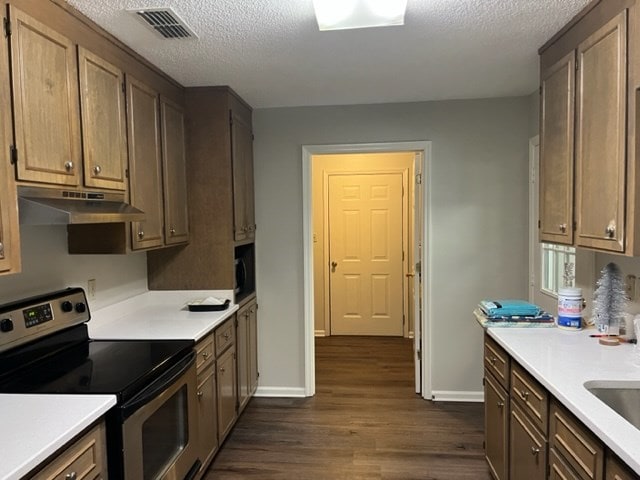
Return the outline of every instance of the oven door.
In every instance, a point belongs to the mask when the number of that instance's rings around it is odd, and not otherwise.
[[[201,465],[197,455],[197,411],[195,353],[189,355],[130,401],[121,406],[121,411],[124,418],[122,429],[123,441],[123,463],[126,480],[181,480],[194,477]]]

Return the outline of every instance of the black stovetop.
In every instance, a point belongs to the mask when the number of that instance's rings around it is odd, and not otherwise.
[[[47,393],[70,394],[115,394],[118,398],[118,403],[124,402],[132,397],[144,387],[152,382],[173,365],[191,352],[194,342],[189,340],[90,340],[86,338],[86,325],[80,325],[59,334],[53,339],[49,339],[49,345],[33,345],[0,355],[0,393]]]

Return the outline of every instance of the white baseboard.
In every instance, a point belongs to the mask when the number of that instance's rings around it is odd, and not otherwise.
[[[432,393],[432,400],[435,401],[467,402],[484,402],[484,391],[478,391],[477,392],[471,391],[437,391],[433,390]]]
[[[305,397],[305,389],[302,387],[267,387],[259,386],[253,396],[260,397]]]
[[[314,334],[316,338],[317,337],[325,337],[326,335],[326,331],[324,330],[315,330]]]

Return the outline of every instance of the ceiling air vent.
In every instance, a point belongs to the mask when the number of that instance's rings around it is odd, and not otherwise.
[[[197,38],[196,34],[185,23],[170,7],[160,8],[137,10],[130,11],[146,25],[155,31],[159,35],[166,39],[178,39]]]

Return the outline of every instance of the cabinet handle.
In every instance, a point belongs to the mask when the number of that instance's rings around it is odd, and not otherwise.
[[[249,232],[253,232],[255,231],[255,227],[257,226],[253,225],[250,225],[248,228]]]
[[[220,373],[223,374],[225,373],[225,368],[223,367],[220,368]]]
[[[200,398],[203,396],[203,392],[201,391],[197,391],[197,397]]]
[[[138,231],[138,237],[140,240],[144,238],[144,231]]]
[[[559,225],[559,229],[562,233],[566,233],[567,228],[567,224],[565,223]]]
[[[540,449],[534,446],[532,446],[531,449],[531,454],[535,456],[539,455]]]
[[[94,175],[99,175],[101,172],[101,166],[97,165],[93,168]]]
[[[175,235],[176,231],[175,228],[171,227],[169,231],[171,235]]]
[[[606,238],[610,239],[614,238],[615,232],[616,229],[614,224],[610,223],[606,228],[605,230],[605,234]]]
[[[0,257],[4,257],[4,245],[1,241],[0,244]]]
[[[77,480],[77,473],[74,471],[65,475],[65,480]]]
[[[209,356],[208,352],[203,352],[202,355],[205,360],[209,357]]]
[[[521,398],[526,401],[527,401],[529,396],[529,392],[525,391],[521,391],[520,394]]]
[[[64,163],[64,167],[67,172],[71,172],[73,170],[74,166],[73,162],[72,161],[68,161]]]
[[[494,366],[496,365],[497,359],[496,357],[491,357],[490,360],[491,365]]]
[[[504,402],[499,401],[498,403],[497,401],[497,407],[501,409],[505,406]]]
[[[222,336],[224,336],[226,342],[230,337],[230,334],[228,333],[226,333]]]

